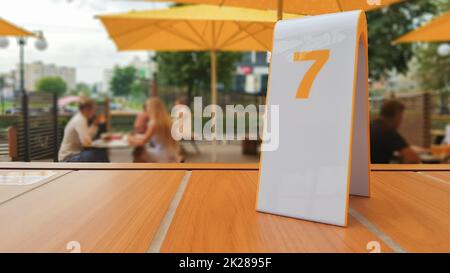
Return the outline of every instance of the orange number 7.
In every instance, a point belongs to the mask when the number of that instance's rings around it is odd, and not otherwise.
[[[318,50],[316,51],[295,52],[293,58],[295,62],[300,61],[315,61],[310,68],[306,73],[299,86],[297,90],[296,97],[298,99],[308,99],[309,95],[312,84],[314,80],[317,75],[329,58],[329,50]]]

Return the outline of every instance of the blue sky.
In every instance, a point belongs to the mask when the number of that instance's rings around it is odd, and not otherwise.
[[[49,46],[46,51],[38,51],[34,46],[34,41],[30,40],[26,46],[25,57],[26,63],[41,60],[47,63],[53,63],[77,68],[77,81],[92,83],[101,81],[103,76],[103,70],[112,67],[116,64],[126,64],[136,55],[146,58],[146,53],[140,52],[117,52],[113,43],[108,37],[106,31],[98,20],[94,18],[95,15],[104,13],[151,9],[163,7],[167,4],[138,1],[111,0],[1,0],[0,7],[0,16],[31,31],[39,30],[43,31]],[[7,72],[16,67],[19,57],[19,49],[14,38],[9,38],[9,45],[8,49],[0,49],[0,72]]]

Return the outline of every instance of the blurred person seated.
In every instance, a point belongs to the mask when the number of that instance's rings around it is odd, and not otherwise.
[[[154,97],[147,100],[146,107],[147,113],[149,120],[146,132],[142,135],[131,135],[128,139],[131,145],[144,148],[138,153],[134,152],[134,162],[150,162],[159,163],[180,162],[179,147],[178,142],[173,139],[171,134],[172,120],[162,101],[158,98]]]
[[[94,149],[88,148],[91,146],[93,137],[97,134],[98,128],[100,124],[104,124],[106,122],[104,115],[99,115],[95,118],[95,102],[90,99],[82,97],[79,102],[79,110],[70,120],[66,126],[64,131],[64,135],[58,155],[59,161],[68,162],[109,162],[107,151],[104,149]],[[91,127],[88,124],[89,120],[93,119]]]
[[[409,164],[420,163],[420,159],[416,152],[413,150],[403,137],[399,134],[398,129],[401,124],[405,108],[403,104],[395,100],[390,100],[383,103],[380,113],[380,117],[372,121],[370,127],[370,138],[371,158],[371,162],[383,164],[390,163],[394,157],[394,152],[397,152],[402,163]]]
[[[146,108],[146,104],[144,103],[143,107],[143,111],[137,114],[134,123],[134,133],[137,134],[145,134],[146,130],[147,132],[147,127],[149,120]]]

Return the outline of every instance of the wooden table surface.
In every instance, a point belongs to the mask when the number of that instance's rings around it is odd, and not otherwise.
[[[181,171],[153,171],[149,172],[135,171],[75,171],[6,202],[0,206],[0,252],[68,252],[67,247],[70,242],[75,241],[79,243],[83,252],[146,252],[148,247],[163,218],[185,172]]]
[[[450,252],[450,169],[415,166],[411,171],[402,166],[376,166],[372,172],[371,198],[350,197],[349,226],[345,228],[256,212],[255,205],[258,171],[254,166],[233,164],[176,164],[166,168],[162,165],[142,165],[133,170],[127,165],[123,168],[102,170],[100,164],[93,169],[78,165],[74,171],[16,195],[0,204],[0,251],[5,252],[13,251],[68,252],[68,243],[74,241],[80,244],[82,252],[369,252],[366,245],[378,242],[382,252]],[[61,169],[61,165],[46,164],[47,169]],[[43,169],[35,164],[29,164],[28,168]],[[0,169],[12,169],[8,166],[0,164]],[[19,169],[27,169],[27,164],[21,164]]]
[[[0,204],[1,204],[9,200],[43,185],[56,179],[72,171],[68,170],[52,170],[53,175],[39,182],[33,184],[27,185],[0,185]],[[0,170],[0,174],[7,174],[13,172],[10,170]],[[27,172],[27,170],[18,170],[17,173],[23,172]]]

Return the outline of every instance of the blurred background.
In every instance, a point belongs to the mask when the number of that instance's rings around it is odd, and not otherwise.
[[[210,52],[118,52],[99,20],[93,18],[98,14],[162,8],[173,4],[138,1],[89,0],[16,0],[1,2],[0,16],[26,29],[38,32],[41,39],[3,38],[0,43],[0,161],[56,161],[59,147],[67,123],[77,110],[79,96],[89,96],[97,102],[97,110],[107,116],[106,132],[125,133],[132,132],[136,115],[142,111],[144,101],[150,96],[159,96],[169,110],[176,103],[192,105],[194,97],[201,96],[205,105],[211,101],[210,88]],[[409,0],[391,6],[368,12],[370,84],[370,111],[372,119],[378,118],[384,100],[395,99],[403,103],[405,107],[404,117],[399,132],[410,145],[429,151],[420,158],[425,163],[447,163],[447,152],[435,146],[441,146],[446,134],[446,128],[450,123],[449,95],[450,91],[450,47],[446,42],[393,44],[394,40],[450,10],[450,2],[446,0]],[[218,104],[224,108],[229,104],[255,105],[264,104],[268,79],[268,58],[266,52],[219,52],[217,56],[218,78]],[[248,140],[238,141],[219,141],[215,147],[205,141],[185,141],[181,143],[185,162],[209,162],[213,159],[217,162],[259,162],[259,140]],[[132,148],[109,149],[109,155],[112,162],[132,162]],[[21,90],[20,51],[22,47],[24,55],[23,66],[23,85],[28,95],[25,103]],[[213,149],[216,157],[212,157]]]

